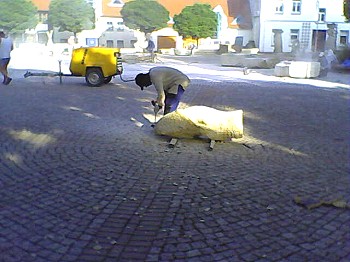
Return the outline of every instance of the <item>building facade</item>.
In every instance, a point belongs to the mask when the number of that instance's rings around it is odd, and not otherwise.
[[[242,44],[248,43],[252,38],[252,26],[249,5],[245,4],[246,0],[177,0],[175,4],[173,0],[159,0],[157,1],[169,11],[169,18],[168,27],[153,33],[151,37],[154,41],[157,49],[168,48],[182,48],[184,44],[182,37],[171,28],[174,15],[179,14],[187,6],[193,5],[196,3],[201,3],[210,4],[213,10],[217,15],[218,19],[217,34],[215,39],[206,39],[201,41],[203,46],[223,43],[226,44],[234,44],[237,37],[240,37]],[[143,36],[135,32],[134,38],[131,36],[130,31],[125,26],[120,12],[124,4],[132,0],[95,0],[96,20],[96,31],[101,32],[102,38],[99,38],[99,45],[122,47],[132,47],[136,45],[140,45],[140,39]],[[239,22],[244,20],[244,23]]]
[[[256,9],[254,10],[253,15],[255,26],[254,30],[259,32],[256,42],[259,43],[260,52],[273,52],[277,51],[284,52],[290,52],[299,51],[304,52],[323,51],[329,49],[335,50],[350,45],[349,37],[350,23],[346,23],[343,13],[343,0],[272,0],[260,0],[258,1],[252,1]],[[275,46],[280,44],[279,49]]]
[[[210,4],[218,19],[217,34],[214,38],[201,39],[199,48],[217,48],[220,44],[245,46],[249,43],[253,43],[259,48],[260,52],[293,52],[300,51],[304,52],[321,51],[328,49],[339,49],[345,46],[349,46],[350,23],[346,23],[343,13],[343,0],[205,0],[176,0],[156,0],[169,11],[169,18],[168,27],[152,33],[151,37],[154,41],[157,49],[168,48],[185,48],[185,42],[172,27],[172,18],[187,6],[197,3],[203,3]],[[79,46],[101,46],[127,48],[142,48],[145,36],[140,32],[131,30],[124,25],[122,17],[120,13],[124,4],[132,0],[85,0],[91,3],[95,10],[95,30],[85,30],[78,34]],[[47,29],[47,17],[49,10],[50,0],[31,0],[37,6],[40,19],[37,28],[28,31],[38,43],[44,42]],[[53,42],[68,42],[71,33],[55,33]]]

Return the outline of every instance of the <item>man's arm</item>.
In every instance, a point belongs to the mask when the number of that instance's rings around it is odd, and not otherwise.
[[[164,106],[165,96],[164,86],[162,74],[160,72],[156,72],[152,70],[150,72],[150,79],[156,90],[158,95],[157,97],[157,101],[156,101],[159,106]]]
[[[155,78],[152,82],[156,90],[158,95],[157,97],[157,101],[158,105],[163,106],[164,106],[165,96],[164,88],[162,80],[155,77]]]

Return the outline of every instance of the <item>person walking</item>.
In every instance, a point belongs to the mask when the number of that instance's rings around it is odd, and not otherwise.
[[[136,84],[143,90],[150,85],[154,85],[158,95],[156,100],[151,102],[155,108],[155,113],[164,107],[164,115],[165,115],[176,110],[180,102],[182,96],[186,89],[190,85],[190,80],[187,75],[178,70],[174,68],[163,66],[158,66],[150,69],[148,73],[141,73],[136,76],[135,79]]]
[[[13,49],[13,44],[12,39],[8,36],[6,36],[4,32],[0,30],[0,71],[4,78],[3,80],[3,84],[8,85],[12,80],[8,73],[8,65],[10,61],[10,54]]]
[[[148,40],[148,44],[146,48],[147,52],[150,54],[150,58],[151,62],[153,62],[154,64],[155,60],[155,51],[154,53],[155,46],[154,42],[150,39]]]

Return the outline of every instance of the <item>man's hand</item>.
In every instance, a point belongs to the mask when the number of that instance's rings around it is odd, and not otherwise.
[[[158,105],[157,104],[154,108],[154,112],[156,115],[159,111],[159,109],[160,111],[162,107]]]
[[[160,110],[162,109],[162,106],[158,105],[158,103],[156,101],[152,100],[151,102],[154,107],[154,112],[156,115],[159,111]]]

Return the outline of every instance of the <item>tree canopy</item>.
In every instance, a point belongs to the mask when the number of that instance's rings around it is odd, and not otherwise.
[[[346,17],[348,23],[350,20],[350,0],[344,0],[343,7],[343,12],[345,17]]]
[[[38,20],[36,16],[37,12],[36,8],[31,1],[25,0],[15,0],[17,1],[9,0],[0,0],[0,28],[4,30],[13,34],[18,34],[23,33],[26,29],[30,28],[34,28],[37,24]]]
[[[151,0],[136,0],[125,3],[121,11],[121,12],[125,25],[131,29],[138,30],[145,33],[150,33],[160,29],[166,27],[169,20],[169,11],[166,10],[164,6],[155,1]]]
[[[180,14],[174,16],[174,29],[178,31],[178,33],[184,37],[191,37],[197,39],[199,38],[214,37],[217,30],[217,17],[216,13],[212,11],[210,4],[201,4],[197,3],[192,6],[188,6],[184,8]]]
[[[59,27],[59,31],[69,31],[74,33],[75,35],[85,29],[92,29],[94,25],[94,11],[93,7],[84,0],[52,0],[50,4],[49,20],[50,27]]]

